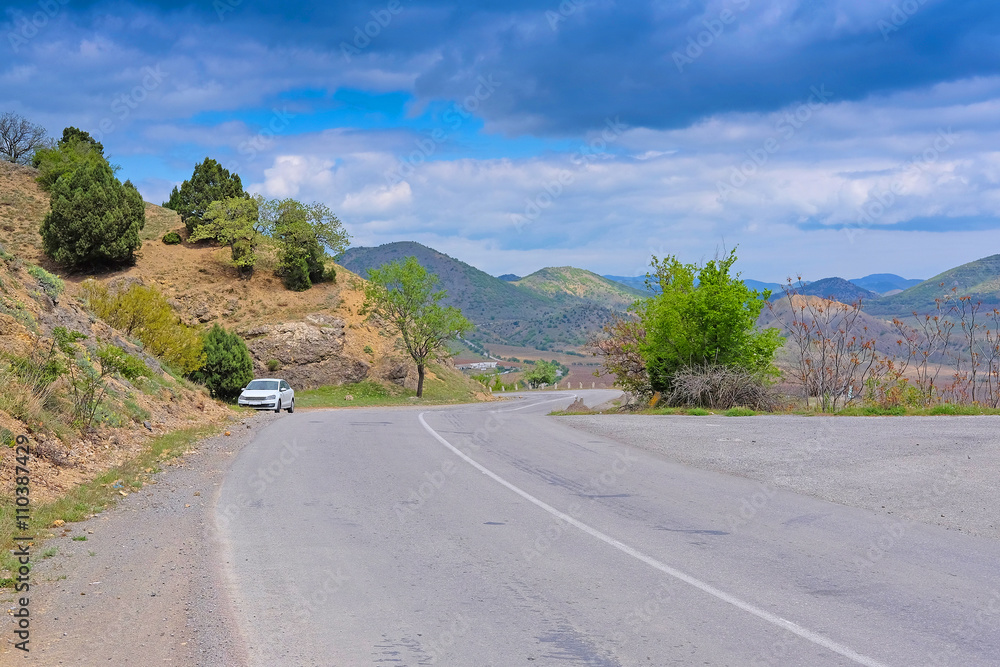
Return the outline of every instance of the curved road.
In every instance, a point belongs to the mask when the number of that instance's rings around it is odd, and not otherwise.
[[[243,637],[254,665],[970,665],[1000,665],[1000,543],[916,523],[902,533],[888,518],[798,494],[769,490],[766,498],[755,481],[687,467],[647,452],[585,433],[544,415],[580,396],[590,405],[609,399],[611,391],[531,394],[516,402],[428,409],[303,410],[268,425],[234,463],[216,499],[216,522]],[[858,558],[880,537],[893,540],[893,559],[873,564]],[[769,504],[767,514],[734,530],[731,517],[759,502]]]

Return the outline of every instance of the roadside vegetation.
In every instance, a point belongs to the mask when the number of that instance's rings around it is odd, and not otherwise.
[[[390,383],[385,384],[368,380],[357,383],[323,387],[311,390],[296,391],[296,408],[366,407],[412,405],[429,405],[467,403],[481,400],[483,387],[460,372],[442,365],[432,363],[427,366],[430,374],[425,383],[423,396],[417,398],[416,391]]]
[[[588,345],[629,397],[628,409],[664,415],[663,409],[695,414],[697,409],[729,414],[733,411],[857,415],[930,415],[997,414],[1000,409],[1000,312],[955,291],[937,299],[934,312],[892,321],[892,341],[874,335],[860,302],[852,304],[797,294],[790,279],[782,299],[770,300],[770,292],[749,290],[731,269],[736,260],[735,252],[699,267],[683,264],[673,257],[654,261],[648,279],[661,287],[661,294],[637,301],[626,315],[613,317]],[[755,325],[766,307],[777,327],[761,329]],[[774,360],[779,350],[783,360],[780,371]],[[778,391],[779,381],[793,390]]]

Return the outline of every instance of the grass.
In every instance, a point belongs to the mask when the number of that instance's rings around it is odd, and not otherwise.
[[[417,399],[414,391],[392,384],[382,384],[368,379],[358,383],[335,386],[325,386],[317,389],[297,391],[295,397],[296,407],[306,408],[353,407],[407,405],[426,405],[476,402],[476,391],[482,392],[482,388],[461,373],[445,367],[429,366],[428,368],[436,377],[425,377],[423,398]],[[349,395],[354,400],[347,400]]]
[[[157,463],[182,455],[192,444],[221,430],[221,426],[203,426],[171,432],[153,439],[139,455],[119,466],[104,472],[92,480],[76,487],[60,498],[49,503],[32,505],[28,531],[17,530],[17,535],[32,537],[35,550],[39,542],[52,534],[47,531],[57,519],[70,523],[80,521],[100,512],[113,505],[120,496],[119,490],[138,491],[149,477],[147,470],[157,471]],[[6,497],[0,499],[0,588],[12,586],[13,581],[10,574],[17,565],[16,561],[12,556],[15,513],[12,498]],[[118,481],[122,484],[115,488]]]
[[[756,411],[746,408],[739,407],[735,407],[728,410],[723,413],[726,417],[746,417],[755,416],[758,414]]]

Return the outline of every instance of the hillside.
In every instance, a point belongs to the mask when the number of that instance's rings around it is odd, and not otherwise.
[[[865,306],[865,310],[874,315],[889,318],[893,317],[908,318],[913,312],[929,313],[935,310],[935,300],[949,295],[956,296],[971,296],[973,301],[982,302],[984,309],[1000,308],[1000,254],[987,257],[953,268],[894,295],[885,297]]]
[[[879,294],[860,287],[842,278],[834,277],[808,283],[794,289],[795,293],[805,296],[812,296],[829,299],[848,304],[854,303],[860,300],[866,303],[880,298]],[[778,290],[772,295],[772,299],[783,297],[782,291]]]
[[[559,298],[567,295],[590,301],[598,305],[615,307],[625,309],[637,300],[648,296],[648,292],[623,285],[586,270],[569,267],[557,267],[555,268],[544,268],[514,283],[518,286],[545,297]]]
[[[176,212],[147,203],[143,246],[137,253],[135,266],[95,276],[105,283],[137,282],[158,287],[187,324],[201,328],[218,323],[243,336],[254,358],[255,372],[261,375],[279,373],[296,387],[304,389],[373,379],[415,388],[416,368],[396,347],[396,338],[384,335],[360,314],[364,286],[357,276],[338,268],[336,283],[321,283],[304,292],[287,291],[273,271],[278,261],[273,250],[262,249],[260,265],[250,279],[241,281],[230,264],[230,250],[207,244],[164,245],[160,240],[165,232],[173,230],[187,236]],[[7,169],[0,199],[0,235],[18,255],[55,273],[60,270],[42,254],[38,229],[48,207],[48,195],[36,185],[32,168]],[[87,274],[64,275],[68,296],[75,296]],[[464,376],[454,371],[453,380],[464,383]]]
[[[413,256],[429,271],[439,277],[441,287],[447,290],[446,304],[458,307],[478,328],[468,336],[472,340],[481,343],[508,344],[545,350],[583,344],[589,333],[602,327],[614,310],[622,309],[624,291],[586,271],[586,284],[577,286],[568,273],[557,272],[551,276],[551,283],[541,271],[515,283],[496,278],[461,261],[415,242],[398,242],[375,247],[350,248],[337,260],[345,267],[361,275],[385,263]],[[578,297],[577,292],[590,293],[590,298]]]

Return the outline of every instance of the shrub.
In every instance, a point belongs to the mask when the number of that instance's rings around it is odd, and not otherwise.
[[[670,394],[676,381],[676,374],[690,368],[714,366],[741,368],[754,376],[776,373],[772,361],[781,340],[777,329],[757,330],[756,323],[770,293],[751,290],[736,276],[729,274],[737,258],[734,250],[724,259],[710,261],[703,266],[684,264],[671,255],[661,262],[653,257],[654,278],[662,292],[636,305],[646,336],[639,344],[639,350],[646,364],[653,390]]]
[[[281,362],[276,359],[270,359],[266,365],[269,372],[275,372],[281,368]]]
[[[284,285],[289,289],[295,291],[304,291],[309,289],[313,283],[310,277],[309,266],[305,258],[286,255],[282,259],[279,269]]]
[[[202,224],[189,236],[189,241],[194,242],[206,239],[211,239],[230,246],[232,261],[242,277],[247,278],[251,276],[257,262],[256,250],[263,237],[259,229],[259,200],[242,197],[232,197],[225,200],[212,202],[203,215]]]
[[[53,301],[57,301],[59,297],[65,288],[64,280],[50,273],[41,267],[34,265],[30,265],[27,269],[28,274],[35,278],[40,284],[43,290]]]
[[[181,237],[176,231],[172,231],[165,234],[162,239],[162,243],[169,245],[179,244],[183,241]]]
[[[324,281],[335,281],[336,273],[334,269],[327,270],[325,264],[331,253],[336,256],[347,248],[349,238],[340,221],[325,205],[317,203],[306,205],[293,199],[277,200],[267,200],[259,199],[260,230],[270,232],[279,245],[279,265],[276,273],[283,278],[287,287],[297,291],[308,289],[313,284]]]
[[[189,232],[193,232],[200,225],[211,203],[235,197],[248,198],[249,196],[244,190],[238,174],[230,172],[221,166],[216,160],[206,157],[203,162],[195,166],[191,179],[183,182],[179,189],[174,187],[168,200],[162,207],[177,211]]]
[[[122,331],[128,336],[136,336],[149,352],[169,365],[177,366],[185,375],[194,371],[203,363],[202,341],[197,332],[181,322],[164,296],[154,287],[135,284],[112,292],[106,286],[92,279],[84,282],[81,292],[84,302],[96,316]]]
[[[144,202],[138,192],[130,182],[120,183],[108,165],[104,163],[87,163],[58,179],[52,186],[51,209],[41,225],[44,252],[55,261],[70,267],[85,267],[97,265],[121,264],[131,262],[135,251],[142,244],[138,234],[145,224]]]
[[[374,355],[374,351],[370,345],[365,345],[363,350],[366,354],[373,355]]]
[[[703,408],[692,408],[687,411],[687,415],[696,416],[707,416],[712,414],[710,411]]]
[[[670,405],[681,407],[697,407],[722,410],[734,408],[747,408],[760,411],[772,411],[776,404],[775,397],[763,376],[738,367],[716,366],[698,366],[681,369],[674,374],[671,392],[666,395],[666,402]]]
[[[236,399],[242,390],[253,378],[253,362],[245,342],[236,334],[228,332],[217,324],[202,338],[205,355],[205,363],[200,369],[191,374],[192,379],[205,385],[213,397],[231,401]]]

